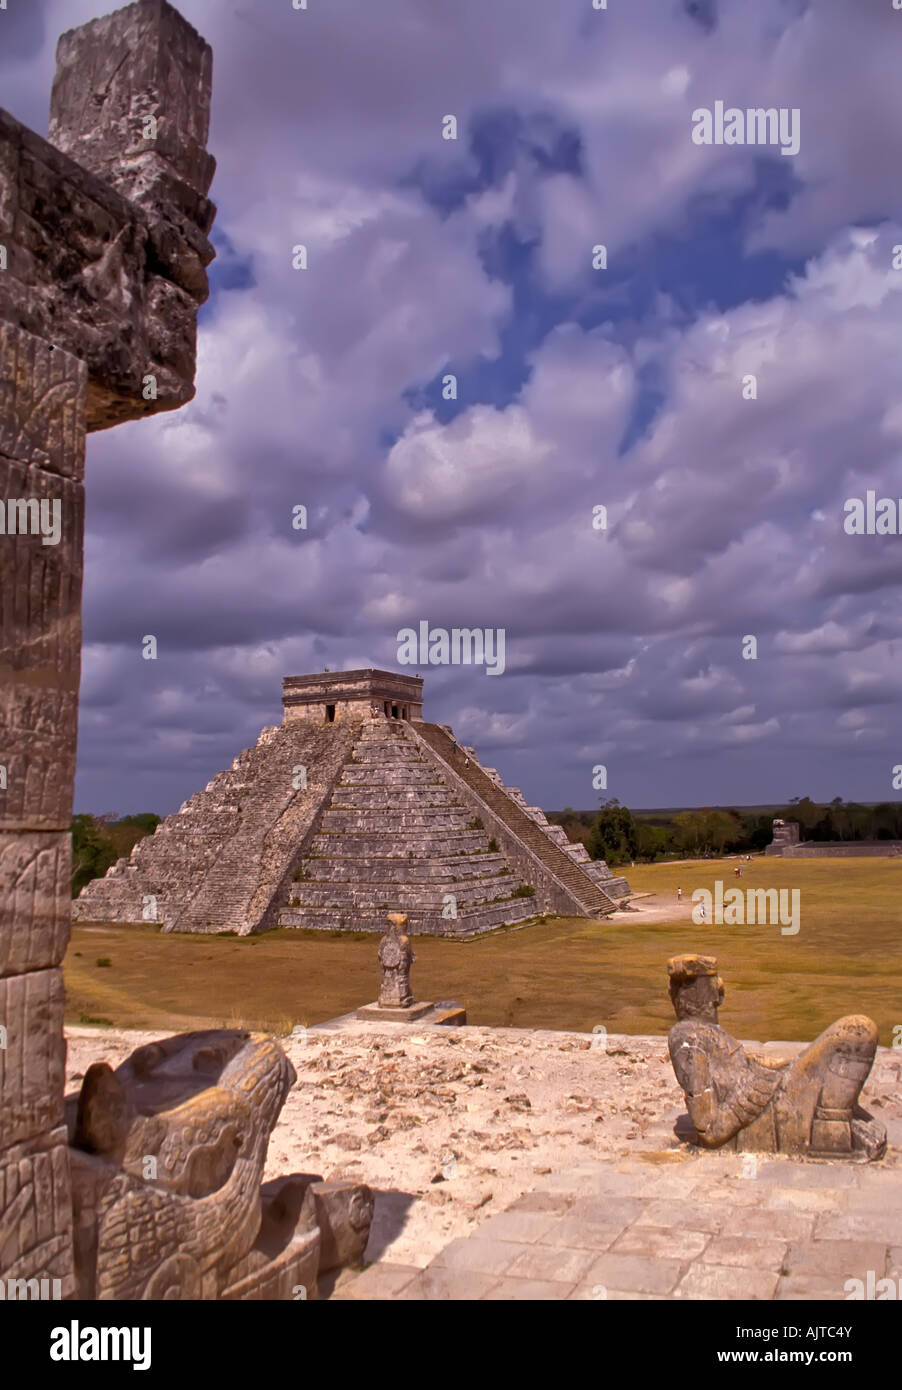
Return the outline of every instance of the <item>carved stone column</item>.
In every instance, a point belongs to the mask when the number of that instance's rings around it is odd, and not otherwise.
[[[63,1294],[71,1293],[71,1211],[65,1129],[62,1124],[64,1065],[62,961],[68,939],[70,903],[70,840],[80,666],[86,371],[84,362],[10,324],[0,322],[0,475],[6,520],[39,517],[41,501],[58,504],[59,538],[55,544],[39,533],[0,535],[0,684],[3,690],[0,759],[7,789],[0,791],[0,1028],[0,1156],[0,1269],[12,1278],[61,1278]],[[26,508],[10,510],[9,502],[23,502]]]
[[[206,235],[216,212],[206,196],[215,165],[204,148],[209,120],[211,53],[208,45],[165,0],[143,0],[62,36],[52,100],[51,142],[45,141],[0,110],[0,622],[0,1278],[59,1279],[62,1297],[74,1293],[69,1159],[63,1117],[64,1061],[62,962],[68,939],[70,915],[70,842],[80,667],[85,433],[182,405],[194,395],[196,313],[207,294],[206,266],[214,254]]]

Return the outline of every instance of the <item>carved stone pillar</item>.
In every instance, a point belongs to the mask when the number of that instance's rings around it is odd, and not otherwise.
[[[216,211],[206,196],[215,165],[206,151],[212,61],[209,46],[165,0],[142,0],[61,37],[48,142],[0,110],[0,602],[0,1278],[59,1279],[63,1298],[74,1293],[70,1162],[63,1119],[64,1061],[62,962],[68,939],[70,914],[70,842],[80,668],[85,433],[180,406],[193,397],[197,307],[207,296],[206,266],[214,255],[206,236]]]
[[[2,689],[0,758],[6,790],[0,790],[0,1029],[0,1161],[0,1269],[10,1278],[61,1278],[63,1297],[72,1292],[70,1175],[62,1111],[65,1053],[61,964],[68,940],[70,904],[70,840],[80,666],[86,368],[78,358],[8,323],[0,323],[0,472],[5,531],[0,537],[0,685]],[[41,535],[41,502],[48,524]]]

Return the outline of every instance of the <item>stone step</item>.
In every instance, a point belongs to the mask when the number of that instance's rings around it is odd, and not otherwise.
[[[287,898],[287,907],[335,907],[375,905],[386,911],[422,909],[441,912],[449,900],[453,898],[459,911],[472,906],[512,900],[517,885],[512,876],[501,879],[478,880],[473,882],[442,885],[371,881],[361,880],[357,883],[304,881],[294,882]]]
[[[307,859],[302,862],[301,868],[310,875],[308,879],[299,879],[294,882],[355,882],[359,880],[374,882],[444,883],[469,882],[475,879],[489,878],[499,881],[515,877],[512,873],[500,873],[507,866],[501,854],[484,855],[423,858],[377,856],[373,855]]]
[[[422,723],[417,725],[416,733],[428,746],[499,818],[537,857],[572,896],[578,909],[591,915],[610,912],[614,906],[613,901],[599,884],[581,869],[558,843],[526,813],[524,798],[517,788],[503,789],[487,776],[471,753],[468,758],[452,753],[452,742],[443,726]]]
[[[350,760],[350,765],[377,768],[411,764],[415,765],[423,760],[417,755],[417,750],[406,745],[400,740],[384,744],[357,744]]]
[[[376,782],[371,768],[360,764],[346,764],[342,774],[340,785],[344,787],[353,786],[370,787],[427,787],[445,785],[437,779],[437,774],[434,768],[424,762],[413,764],[395,763],[383,766]]]
[[[398,809],[403,810],[432,809],[444,806],[464,809],[453,791],[440,784],[408,784],[390,786],[354,785],[339,785],[334,792],[330,810]]]
[[[607,874],[592,875],[602,888],[609,896],[618,901],[625,897],[629,897],[632,891],[627,880],[623,877],[614,877],[608,869]],[[585,870],[591,874],[591,863]]]
[[[392,837],[392,852],[388,857],[405,858],[409,855],[424,857],[458,855],[470,855],[481,850],[488,852],[485,832],[464,830],[431,832],[423,830],[410,830]],[[322,856],[377,855],[386,853],[386,837],[381,834],[320,832],[314,837],[310,847],[309,857]]]
[[[456,919],[444,919],[439,914],[414,911],[408,912],[408,931],[413,934],[449,936],[464,936],[480,934],[498,927],[528,920],[535,915],[535,907],[521,899],[459,914]],[[380,910],[349,909],[344,911],[310,908],[299,910],[284,908],[279,915],[279,926],[311,930],[384,933],[387,929],[386,914]]]
[[[380,834],[386,838],[409,831],[435,833],[441,831],[463,831],[476,828],[469,823],[474,819],[465,810],[446,807],[436,807],[417,810],[373,809],[344,810],[331,808],[323,813],[321,824],[321,833]]]

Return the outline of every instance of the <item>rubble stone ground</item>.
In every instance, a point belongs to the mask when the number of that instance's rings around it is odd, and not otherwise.
[[[362,1271],[345,1270],[322,1294],[340,1299],[773,1298],[845,1299],[848,1278],[902,1278],[902,1052],[880,1047],[861,1103],[888,1126],[889,1148],[885,1161],[870,1165],[701,1152],[687,1149],[673,1129],[685,1106],[667,1054],[667,1038],[470,1027],[456,1029],[365,1023],[343,1018],[281,1041],[299,1074],[272,1137],[265,1178],[297,1170],[365,1181],[377,1192],[374,1224]],[[115,1064],[153,1034],[70,1027],[66,1088],[72,1090],[92,1060]],[[803,1043],[770,1043],[762,1050],[792,1057]]]

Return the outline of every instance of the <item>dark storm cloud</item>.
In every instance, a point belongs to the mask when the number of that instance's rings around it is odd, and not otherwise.
[[[427,713],[444,721],[544,805],[594,805],[593,764],[609,765],[609,793],[634,804],[761,801],[790,794],[886,796],[898,721],[902,537],[849,537],[842,530],[843,502],[869,488],[902,497],[899,316],[899,166],[902,94],[895,72],[899,25],[888,4],[638,0],[600,12],[531,0],[461,0],[454,5],[343,0],[309,8],[183,0],[181,9],[213,45],[218,262],[201,322],[197,399],[181,412],[90,439],[85,641],[78,800],[83,809],[171,810],[279,717],[280,678],[289,672],[397,663],[397,630],[418,623],[505,628],[508,668],[496,679],[470,667],[426,671]],[[107,9],[106,0],[51,0],[17,8],[15,61],[2,49],[3,105],[43,130],[57,34]],[[695,147],[690,138],[691,111],[714,101],[801,108],[801,151],[793,161],[754,147]],[[610,278],[590,269],[593,245],[607,245]],[[442,375],[458,374],[459,401],[441,402]],[[461,139],[441,141],[444,115],[457,115]],[[309,271],[292,270],[292,248],[307,245]],[[144,635],[157,635],[158,661],[141,659]],[[758,400],[741,399],[745,374],[758,376]],[[742,660],[744,636],[759,639],[758,661]],[[608,507],[608,530],[593,529],[596,505]],[[307,530],[292,528],[296,506],[307,507]]]

